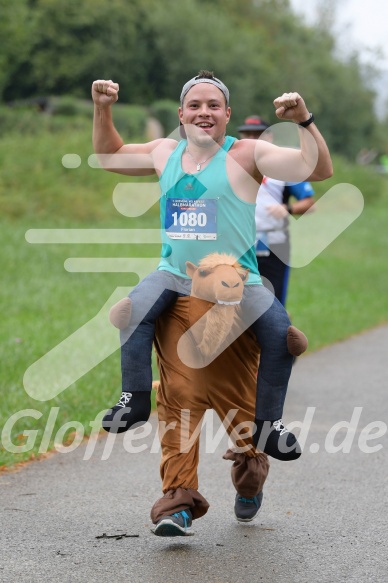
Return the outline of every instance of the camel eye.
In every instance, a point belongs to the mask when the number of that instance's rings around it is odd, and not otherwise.
[[[205,277],[210,273],[207,270],[203,269],[199,269],[199,274],[201,277]]]

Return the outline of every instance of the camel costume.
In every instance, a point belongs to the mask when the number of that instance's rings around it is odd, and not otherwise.
[[[248,274],[232,255],[213,253],[202,259],[197,267],[187,260],[187,275],[192,278],[191,295],[177,298],[176,303],[157,319],[154,340],[160,375],[156,398],[162,451],[161,470],[163,497],[156,502],[151,511],[151,519],[156,524],[161,518],[190,508],[193,519],[199,518],[207,512],[209,504],[198,491],[199,432],[206,409],[214,409],[222,421],[235,447],[222,457],[233,461],[232,480],[239,496],[250,499],[260,494],[269,471],[267,454],[256,449],[252,437],[255,415],[257,376],[260,350],[253,332],[240,317],[240,304]],[[111,322],[120,329],[127,327],[131,315],[129,298],[124,298],[113,307],[110,314]],[[290,354],[301,354],[306,348],[306,336],[291,325],[287,337],[287,347]]]
[[[207,512],[209,504],[198,491],[199,431],[206,409],[214,409],[222,421],[235,446],[244,450],[239,452],[228,450],[223,458],[234,461],[232,468],[232,481],[239,495],[250,499],[261,492],[269,470],[267,454],[256,450],[251,437],[255,408],[257,372],[259,357],[259,349],[254,335],[249,329],[241,334],[237,305],[241,299],[247,273],[232,256],[224,254],[203,258],[198,267],[187,261],[187,273],[192,279],[192,295],[178,298],[174,306],[157,320],[155,346],[160,374],[160,384],[157,391],[157,408],[162,450],[161,467],[162,487],[164,496],[155,503],[151,511],[151,519],[155,524],[163,517],[189,508],[194,519],[200,518]],[[229,345],[231,338],[239,337]]]

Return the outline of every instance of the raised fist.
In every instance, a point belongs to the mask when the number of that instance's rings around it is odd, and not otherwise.
[[[276,110],[275,113],[279,119],[287,120],[297,122],[307,121],[310,115],[303,99],[298,93],[294,92],[290,93],[285,93],[281,96],[277,98],[273,102]]]
[[[95,104],[101,107],[106,107],[111,105],[117,101],[118,97],[119,85],[111,80],[97,80],[93,82],[91,91],[93,100]]]

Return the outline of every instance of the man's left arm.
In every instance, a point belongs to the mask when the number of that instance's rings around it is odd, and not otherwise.
[[[287,182],[319,181],[332,177],[333,169],[330,154],[325,140],[312,119],[303,99],[298,93],[286,93],[274,100],[277,117],[282,120],[293,122],[299,125],[300,149],[296,149],[288,147],[280,147],[263,140],[256,140],[255,153],[255,159],[257,167],[262,174],[278,180],[283,180]]]
[[[301,155],[306,162],[307,165],[310,169],[316,157],[316,163],[314,169],[304,180],[314,181],[318,181],[330,178],[333,174],[333,168],[330,153],[326,143],[323,137],[315,123],[312,115],[309,111],[302,97],[297,93],[285,93],[281,96],[274,100],[275,112],[278,118],[282,120],[289,121],[299,124],[300,130]],[[317,147],[317,153],[312,152],[310,136],[313,138]]]

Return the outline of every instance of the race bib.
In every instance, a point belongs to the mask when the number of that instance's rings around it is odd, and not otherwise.
[[[217,240],[217,199],[205,199],[201,198],[196,200],[190,199],[186,199],[166,198],[166,204],[165,227],[166,234],[170,239]]]

